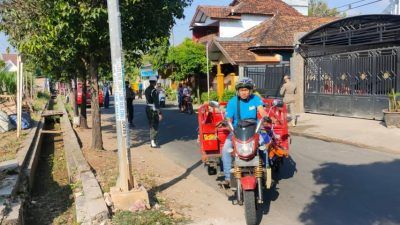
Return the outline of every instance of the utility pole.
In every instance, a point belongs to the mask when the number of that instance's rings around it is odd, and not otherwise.
[[[206,50],[207,66],[207,85],[208,97],[208,101],[210,101],[210,82],[209,67],[209,43],[207,40],[206,46]]]
[[[23,85],[23,66],[22,62],[21,55],[18,55],[17,58],[17,138],[19,138],[21,134],[22,112],[22,105]]]
[[[397,7],[396,5],[397,13],[395,14],[400,15],[400,0],[397,0]]]
[[[139,200],[146,204],[149,208],[149,203],[148,194],[144,187],[140,187],[135,181],[132,175],[131,165],[130,142],[129,128],[127,125],[125,93],[124,75],[124,71],[122,55],[122,37],[119,4],[119,0],[107,0],[111,50],[112,66],[114,89],[115,113],[117,134],[118,148],[119,175],[117,181],[116,187],[112,187],[110,191],[114,206],[118,209],[127,210]]]

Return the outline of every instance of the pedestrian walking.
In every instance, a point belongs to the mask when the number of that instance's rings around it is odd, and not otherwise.
[[[284,82],[285,82],[282,86],[280,90],[280,94],[285,97],[283,99],[283,100],[286,105],[291,118],[291,122],[293,126],[296,126],[297,120],[297,118],[295,114],[295,102],[296,86],[292,81],[291,83],[290,77],[289,75],[285,75],[284,78]]]
[[[134,110],[133,101],[135,97],[135,95],[132,89],[131,88],[129,81],[125,81],[126,89],[126,100],[128,116],[128,120],[130,127],[134,127],[133,121],[134,117]]]
[[[162,120],[162,114],[160,108],[159,101],[159,97],[157,89],[155,88],[157,81],[157,77],[153,76],[149,78],[150,86],[146,88],[145,93],[146,102],[147,104],[146,109],[146,113],[148,121],[150,128],[150,133],[151,147],[154,148],[159,148],[158,141],[158,133],[159,121]]]
[[[143,89],[143,85],[141,81],[140,81],[138,85],[138,98],[141,99],[142,99]]]
[[[179,107],[179,111],[182,112],[183,95],[183,87],[181,83],[180,83],[177,90],[178,102]]]
[[[103,102],[104,108],[109,108],[109,87],[108,83],[105,83],[103,87],[103,95],[104,97]]]
[[[112,84],[109,85],[110,96],[112,96]]]

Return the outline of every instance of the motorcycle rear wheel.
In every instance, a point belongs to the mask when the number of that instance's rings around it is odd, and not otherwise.
[[[246,224],[249,225],[256,225],[257,223],[256,207],[255,194],[253,190],[249,191],[243,191],[244,204],[245,210],[245,214]]]
[[[217,173],[217,168],[211,166],[207,166],[207,169],[208,175],[212,176],[210,175],[216,175]]]

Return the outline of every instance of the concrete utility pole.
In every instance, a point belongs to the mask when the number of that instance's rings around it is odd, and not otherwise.
[[[390,2],[388,6],[387,6],[383,12],[383,13],[387,14],[400,15],[400,0],[390,0]]]
[[[21,55],[18,55],[17,60],[17,137],[19,138],[21,134],[21,130],[22,126],[21,127],[22,119],[22,105],[23,85],[23,66],[21,58]]]
[[[139,187],[136,183],[132,175],[131,166],[130,141],[129,128],[127,125],[125,93],[124,72],[122,54],[122,37],[120,17],[119,4],[119,0],[107,0],[110,36],[111,53],[114,88],[115,112],[117,133],[118,147],[119,170],[119,174],[116,186],[111,188],[110,192],[114,205],[118,209],[127,210],[139,201],[141,201],[149,207],[149,203],[148,194],[144,187]]]
[[[209,68],[209,42],[207,42],[206,45],[206,50],[207,66],[207,85],[208,97],[208,101],[210,101],[210,83]]]

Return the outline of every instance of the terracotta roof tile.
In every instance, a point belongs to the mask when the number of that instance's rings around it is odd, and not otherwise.
[[[253,46],[261,46],[282,47],[293,46],[293,38],[295,33],[304,32],[308,32],[313,30],[325,24],[333,21],[339,19],[335,17],[317,17],[295,16],[277,15],[270,19],[247,31],[243,33],[238,35],[238,36],[246,38],[247,37],[255,37],[251,44]]]
[[[228,55],[228,60],[236,62],[240,61],[244,62],[248,62],[255,61],[255,54],[250,51],[248,51],[249,46],[249,42],[235,41],[217,41],[217,42],[224,50]]]
[[[295,33],[302,32],[308,32],[320,26],[338,19],[333,17],[321,18],[317,17],[295,16],[283,16],[277,15],[253,28],[233,38],[220,39],[213,39],[222,49],[226,57],[227,54],[230,61],[239,62],[257,62],[257,55],[248,49],[250,48],[255,47],[268,47],[280,49],[286,49],[293,46],[293,40]]]
[[[196,18],[199,12],[203,12],[206,16],[211,18],[214,19],[230,19],[239,20],[241,19],[240,15],[231,15],[231,8],[233,7],[225,6],[213,6],[201,5],[197,7],[196,12],[192,19],[190,26],[193,27]]]
[[[245,14],[267,14],[274,15],[278,13],[283,15],[292,16],[300,16],[301,14],[295,9],[281,0],[238,0],[231,3],[231,7],[233,7],[234,13]]]
[[[265,34],[254,40],[253,44],[257,45],[266,46],[293,46],[294,39],[294,33],[305,32],[309,32],[325,24],[333,21],[339,19],[334,17],[328,18],[308,17],[304,16],[298,17],[282,16],[278,16],[272,25]]]
[[[10,54],[2,54],[1,59],[5,62],[10,61],[15,65],[17,65],[17,59],[18,55],[16,54],[12,54],[12,53]]]
[[[295,9],[284,2],[280,0],[239,0],[232,2],[230,6],[212,6],[202,5],[197,7],[195,15],[192,19],[191,26],[194,25],[197,14],[201,11],[207,16],[213,19],[241,19],[241,14],[271,15],[281,14],[291,16],[300,16],[301,14]]]
[[[205,13],[208,17],[215,18],[229,18],[230,12],[230,7],[218,6],[199,6],[199,10],[200,10]]]

